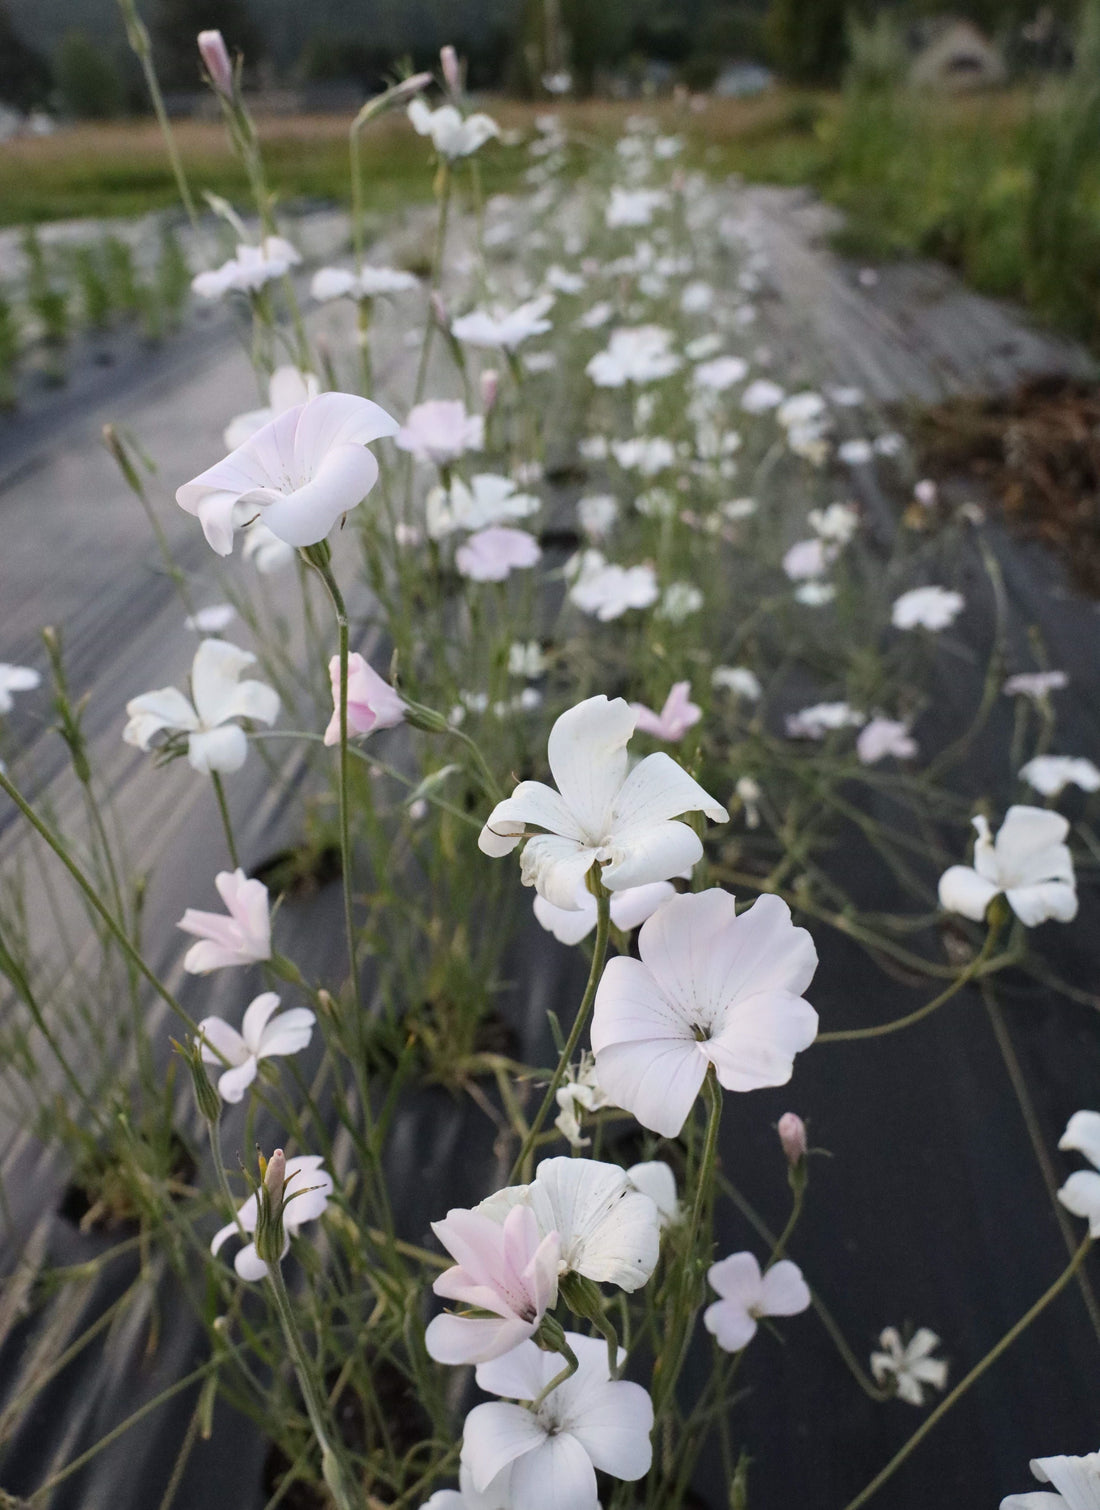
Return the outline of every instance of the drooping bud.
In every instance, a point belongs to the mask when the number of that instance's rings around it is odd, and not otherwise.
[[[486,369],[481,372],[479,381],[483,412],[487,415],[495,405],[499,390],[500,375],[496,369]]]
[[[205,30],[198,34],[197,42],[201,58],[212,86],[227,99],[232,98],[234,82],[232,64],[220,30]]]
[[[211,1081],[202,1057],[200,1041],[188,1037],[184,1045],[172,1040],[175,1049],[187,1063],[192,1079],[198,1109],[204,1121],[210,1125],[216,1125],[221,1115],[221,1100]]]
[[[804,1122],[796,1113],[788,1112],[781,1117],[777,1125],[777,1130],[784,1154],[793,1169],[801,1164],[807,1153],[807,1134]]]
[[[448,44],[441,49],[440,58],[442,72],[445,83],[449,91],[456,96],[460,94],[462,85],[460,67],[456,51],[452,45]]]

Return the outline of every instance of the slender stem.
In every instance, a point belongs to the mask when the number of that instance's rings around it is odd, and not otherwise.
[[[139,60],[181,199],[193,228],[198,231],[199,227],[197,213],[161,92],[152,58],[149,34],[137,11],[133,0],[118,0],[126,27],[129,44]]]
[[[590,1014],[606,957],[610,931],[610,895],[600,882],[597,893],[597,926],[594,950],[587,984],[570,1033],[538,1111],[529,1128],[511,1171],[508,1183],[513,1184],[531,1160],[537,1138],[555,1101],[557,1091],[563,1080]]]
[[[240,868],[240,863],[234,837],[223,783],[219,772],[211,771],[212,780],[227,844],[231,864],[234,869]]]
[[[941,1402],[877,1476],[852,1500],[845,1506],[845,1510],[860,1510],[892,1476],[939,1421],[1048,1306],[1073,1279],[1090,1251],[1092,1240],[1087,1236],[1076,1252],[1069,1266],[1029,1310],[979,1362]]]

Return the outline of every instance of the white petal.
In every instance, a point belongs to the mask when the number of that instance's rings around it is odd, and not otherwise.
[[[189,731],[197,728],[198,718],[190,701],[176,688],[169,687],[146,693],[132,699],[125,705],[129,721],[123,733],[123,740],[144,750],[149,749],[149,741],[162,730]]]
[[[218,1079],[218,1093],[227,1104],[237,1104],[243,1099],[245,1092],[255,1079],[257,1072],[257,1059],[250,1054],[241,1064],[224,1072]]]
[[[1062,1205],[1073,1214],[1089,1221],[1090,1236],[1095,1239],[1100,1237],[1100,1174],[1089,1171],[1078,1171],[1071,1175],[1065,1184],[1058,1192],[1058,1198]]]
[[[533,886],[555,906],[565,911],[576,908],[576,893],[596,860],[597,851],[569,838],[546,834],[529,839],[524,849],[521,862],[521,878],[524,884]]]
[[[723,1027],[700,1047],[714,1065],[720,1082],[726,1089],[740,1092],[786,1084],[792,1075],[794,1056],[809,1047],[817,1036],[818,1014],[804,999],[776,990],[737,1001],[725,1009]]]
[[[261,1036],[258,1057],[283,1056],[299,1052],[308,1046],[311,1040],[315,1017],[309,1009],[297,1008],[282,1013],[269,1025]]]
[[[770,1316],[792,1316],[804,1312],[812,1303],[809,1289],[798,1266],[789,1260],[780,1260],[765,1272],[762,1283],[761,1313]]]
[[[482,1493],[497,1475],[522,1455],[532,1452],[546,1441],[546,1433],[533,1415],[521,1406],[494,1401],[477,1406],[467,1415],[463,1430],[462,1460],[469,1469],[476,1488]]]
[[[597,1484],[592,1460],[576,1437],[564,1432],[554,1436],[544,1436],[538,1447],[514,1463],[511,1474],[511,1503],[526,1510],[598,1510]]]
[[[654,1201],[663,1224],[679,1218],[679,1203],[675,1175],[670,1166],[660,1159],[636,1164],[627,1171],[628,1177],[635,1186],[649,1196]]]
[[[205,1018],[198,1023],[198,1033],[202,1046],[202,1057],[205,1063],[237,1065],[249,1057],[250,1049],[241,1034],[222,1019],[213,1016]]]
[[[1009,808],[995,841],[994,848],[1001,877],[1005,884],[1025,885],[1054,880],[1073,882],[1072,860],[1064,841],[1070,827],[1065,817],[1050,810],[1023,805],[1016,805]]]
[[[436,1362],[453,1366],[484,1363],[510,1353],[533,1334],[535,1325],[514,1317],[469,1317],[444,1313],[433,1318],[425,1332],[425,1345],[429,1354]]]
[[[254,1243],[249,1243],[237,1251],[234,1260],[234,1267],[239,1277],[244,1280],[252,1282],[262,1281],[267,1276],[267,1265],[259,1257]]]
[[[251,1053],[258,1054],[264,1030],[272,1015],[277,1011],[280,1005],[280,998],[275,992],[264,992],[254,998],[244,1013],[241,1032],[243,1039]]]
[[[1064,923],[1072,921],[1078,911],[1078,900],[1074,884],[1055,880],[1036,885],[1009,887],[1004,894],[1015,914],[1025,926],[1034,927],[1051,918]]]
[[[597,907],[595,898],[588,891],[578,894],[578,910],[566,910],[555,906],[540,895],[535,896],[533,906],[534,914],[540,925],[560,942],[570,946],[578,944],[595,928],[597,920]]]
[[[758,1307],[762,1294],[762,1277],[759,1263],[751,1252],[744,1251],[733,1254],[711,1266],[707,1276],[708,1283],[722,1299],[734,1301],[748,1310]]]
[[[970,867],[958,865],[949,868],[940,878],[938,890],[940,904],[943,909],[979,922],[983,920],[990,902],[1001,891],[999,885],[978,875],[977,871]]]
[[[328,452],[318,463],[313,477],[289,494],[265,501],[261,520],[272,533],[289,545],[300,547],[316,544],[330,533],[340,517],[358,504],[372,491],[379,474],[378,463],[372,452],[359,445],[341,445]]]
[[[1062,1495],[1069,1510],[1095,1510],[1100,1500],[1100,1452],[1083,1457],[1054,1456],[1033,1461],[1031,1466],[1037,1477],[1051,1484]]]
[[[191,688],[197,713],[204,729],[212,729],[233,716],[233,701],[238,689],[238,680],[242,671],[256,661],[255,655],[223,640],[211,638],[202,641],[194,657],[191,674]]]
[[[510,1399],[529,1401],[534,1400],[561,1369],[556,1356],[544,1352],[532,1342],[523,1342],[508,1354],[480,1365],[476,1372],[477,1385],[484,1391]]]
[[[517,786],[510,797],[497,804],[485,824],[478,844],[484,852],[497,856],[514,848],[518,837],[531,827],[582,842],[585,836],[580,824],[560,794],[545,784],[537,781],[524,781]],[[500,848],[506,842],[507,849]]]
[[[646,757],[630,772],[615,803],[614,833],[625,840],[632,830],[675,818],[692,811],[701,811],[715,821],[728,821],[728,812],[665,752],[659,752]]]
[[[702,856],[703,846],[697,834],[684,823],[668,821],[643,827],[635,826],[626,834],[615,833],[610,844],[611,862],[603,867],[601,874],[604,885],[610,890],[634,889],[667,879],[693,867]]]
[[[676,893],[669,879],[633,887],[615,892],[610,901],[611,922],[623,932],[628,932],[640,926],[667,900]]]
[[[593,1386],[585,1392],[583,1418],[570,1424],[570,1433],[584,1448],[594,1467],[621,1480],[631,1482],[638,1480],[649,1471],[652,1461],[651,1433],[653,1425],[653,1406],[648,1392],[639,1385],[624,1380]]]
[[[721,1300],[707,1307],[703,1314],[703,1324],[706,1330],[714,1335],[720,1347],[727,1352],[737,1352],[746,1347],[757,1332],[757,1321],[736,1302]]]
[[[618,1166],[586,1158],[557,1157],[545,1160],[537,1168],[536,1185],[545,1192],[561,1242],[561,1260],[567,1267],[599,1283],[612,1283],[631,1293],[650,1278],[659,1256],[659,1229],[657,1207],[649,1197],[633,1187],[625,1172]]]
[[[1081,1111],[1073,1114],[1057,1147],[1064,1151],[1076,1151],[1082,1153],[1096,1168],[1100,1170],[1100,1111]]]
[[[231,774],[242,766],[247,756],[247,736],[239,726],[231,724],[213,730],[192,733],[189,737],[188,758],[191,765],[195,770],[204,773],[215,771]]]
[[[602,839],[609,809],[624,782],[628,760],[625,748],[635,728],[635,716],[625,701],[600,695],[586,700],[561,715],[552,728],[548,743],[549,764],[557,786],[565,802],[591,841]]]

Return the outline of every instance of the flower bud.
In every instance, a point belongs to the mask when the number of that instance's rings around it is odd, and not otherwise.
[[[457,95],[461,93],[461,76],[460,67],[456,51],[452,45],[448,44],[441,49],[440,56],[441,67],[445,83],[448,89],[452,94]]]
[[[500,376],[498,371],[494,369],[485,369],[480,376],[480,391],[483,410],[485,414],[489,413],[495,405],[498,396]]]
[[[221,1101],[211,1081],[202,1057],[201,1043],[189,1037],[184,1046],[173,1040],[173,1045],[185,1060],[191,1073],[197,1106],[201,1116],[208,1125],[218,1124],[221,1113]]]
[[[220,30],[206,30],[199,33],[197,40],[199,52],[211,83],[215,90],[227,98],[232,98],[234,81],[232,64]]]
[[[797,1167],[807,1155],[807,1136],[805,1124],[797,1114],[789,1112],[781,1117],[777,1125],[778,1134],[785,1155],[792,1168]]]
[[[423,732],[434,734],[449,733],[452,727],[447,719],[436,711],[418,703],[406,702],[405,709],[405,722]]]
[[[286,1160],[284,1150],[276,1149],[267,1163],[264,1172],[264,1184],[273,1207],[281,1204],[286,1173]]]

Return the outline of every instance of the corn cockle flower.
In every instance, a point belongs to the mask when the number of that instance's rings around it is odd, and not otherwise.
[[[796,1315],[804,1311],[811,1305],[811,1295],[799,1267],[789,1260],[779,1260],[762,1274],[755,1255],[747,1251],[733,1254],[713,1265],[708,1272],[708,1282],[721,1298],[705,1310],[702,1323],[725,1352],[737,1352],[747,1346],[757,1332],[759,1318]]]
[[[670,1166],[665,1161],[655,1160],[638,1163],[627,1170],[627,1175],[633,1185],[653,1200],[656,1206],[661,1230],[679,1221],[682,1213],[677,1195],[675,1176]]]
[[[760,414],[776,408],[783,402],[785,395],[783,388],[770,379],[762,378],[751,382],[742,395],[740,403],[743,410],[751,414]]]
[[[541,1233],[533,1209],[519,1204],[500,1221],[481,1210],[451,1209],[444,1220],[431,1224],[435,1235],[458,1262],[439,1276],[432,1286],[436,1294],[485,1314],[469,1315],[443,1314],[434,1318],[426,1330],[425,1343],[431,1358],[446,1365],[483,1362],[509,1352],[535,1333],[546,1311],[556,1303],[560,1244],[557,1232]]]
[[[184,959],[184,970],[193,974],[205,974],[217,969],[268,960],[271,956],[271,933],[268,889],[261,881],[247,878],[243,869],[217,873],[214,883],[227,909],[226,915],[188,908],[177,926],[200,941],[191,946]]]
[[[230,292],[256,293],[269,282],[286,276],[292,267],[301,262],[301,256],[291,243],[279,236],[267,236],[259,247],[239,243],[234,258],[228,260],[218,268],[197,274],[192,280],[191,287],[196,294],[205,299],[218,299]]]
[[[607,1104],[596,1077],[593,1057],[583,1050],[578,1064],[567,1066],[564,1080],[554,1095],[560,1111],[553,1124],[574,1149],[587,1146],[591,1140],[581,1135],[581,1123],[583,1115],[598,1110]]]
[[[572,582],[568,596],[574,606],[604,622],[609,622],[634,609],[642,609],[652,606],[660,595],[654,567],[644,563],[629,567],[608,563],[600,551],[588,548],[567,567],[567,574],[572,567]]]
[[[566,910],[555,906],[544,897],[536,894],[533,905],[535,916],[541,926],[563,944],[574,945],[586,938],[597,925],[597,902],[582,882],[577,888],[575,909]],[[612,925],[624,933],[630,932],[646,921],[676,890],[670,881],[660,881],[618,891],[611,896],[610,915]]]
[[[1057,1456],[1032,1460],[1030,1467],[1036,1479],[1045,1484],[1050,1484],[1055,1492],[1038,1491],[1009,1496],[1002,1500],[1000,1510],[1100,1510],[1100,1451],[1083,1457]]]
[[[935,585],[913,589],[901,595],[893,604],[891,617],[894,627],[905,630],[919,627],[935,632],[947,628],[954,622],[965,606],[965,600],[960,593]]]
[[[284,365],[274,371],[269,382],[269,403],[266,407],[236,416],[225,429],[223,438],[228,451],[234,451],[278,416],[318,395],[320,391],[319,379],[311,373],[302,373],[296,366]]]
[[[880,1349],[871,1355],[871,1369],[873,1377],[880,1386],[892,1381],[898,1398],[916,1407],[924,1404],[924,1386],[942,1391],[947,1386],[948,1364],[930,1356],[939,1345],[939,1337],[928,1328],[920,1328],[908,1343],[904,1345],[896,1328],[888,1327],[880,1335]]]
[[[283,1258],[289,1250],[290,1243],[304,1224],[323,1216],[334,1188],[332,1177],[323,1167],[323,1156],[300,1156],[286,1160],[282,1191],[285,1203],[282,1215],[284,1234]],[[253,1193],[238,1210],[236,1221],[228,1223],[217,1232],[211,1242],[211,1252],[216,1255],[227,1239],[243,1231],[250,1234],[255,1233],[258,1219],[258,1197]],[[267,1265],[258,1255],[254,1241],[240,1247],[234,1258],[234,1267],[239,1277],[248,1281],[260,1281],[267,1275]]]
[[[813,705],[785,718],[785,727],[788,737],[821,740],[829,733],[852,727],[861,727],[866,721],[866,715],[854,709],[847,702],[840,701]]]
[[[1041,702],[1048,698],[1050,692],[1064,689],[1068,684],[1068,676],[1063,670],[1050,670],[1032,673],[1020,673],[1009,677],[1005,682],[1002,690],[1007,696],[1024,695],[1036,702]]]
[[[500,135],[499,126],[490,116],[479,112],[464,118],[454,105],[444,105],[434,110],[422,99],[416,97],[407,108],[407,116],[418,135],[429,137],[440,156],[450,161],[471,155],[488,141]]]
[[[529,568],[537,563],[542,553],[535,537],[525,531],[502,526],[492,526],[472,534],[455,552],[455,566],[460,575],[474,582],[500,582],[506,580],[513,570]]]
[[[527,339],[551,330],[551,322],[546,317],[554,302],[554,295],[546,294],[530,300],[511,310],[477,310],[456,319],[451,326],[452,335],[459,341],[475,347],[513,352]]]
[[[666,191],[658,189],[631,189],[613,185],[605,215],[606,225],[612,229],[623,227],[640,227],[650,224],[656,211],[667,207],[670,199]]]
[[[630,383],[645,384],[663,379],[678,371],[682,364],[681,358],[671,350],[672,333],[663,327],[646,325],[638,327],[616,329],[611,334],[608,347],[591,358],[586,367],[587,374],[597,387],[618,388]]]
[[[712,673],[712,686],[733,692],[736,696],[744,698],[749,701],[758,701],[762,695],[762,687],[758,677],[751,669],[744,667],[717,666]]]
[[[982,922],[991,901],[1002,892],[1016,916],[1027,926],[1034,927],[1050,918],[1069,923],[1077,914],[1077,900],[1073,862],[1065,840],[1070,826],[1064,817],[1047,809],[1018,805],[1010,808],[994,841],[986,818],[979,814],[972,821],[977,833],[973,866],[952,866],[939,880],[939,900],[943,909]]]
[[[561,1358],[526,1342],[509,1354],[477,1368],[477,1383],[483,1390],[506,1398],[476,1406],[465,1419],[461,1463],[469,1471],[475,1490],[494,1505],[521,1507],[525,1510],[598,1510],[596,1469],[629,1483],[644,1477],[652,1463],[653,1406],[647,1391],[631,1381],[611,1380],[605,1341],[567,1332],[566,1340],[578,1360],[578,1371],[558,1386],[534,1409],[507,1401],[536,1401],[561,1369]]]
[[[284,412],[219,462],[176,490],[177,503],[187,512],[198,517],[209,545],[222,557],[231,554],[234,529],[257,519],[285,543],[301,548],[323,541],[341,516],[364,499],[378,480],[378,462],[366,446],[378,439],[396,434],[398,423],[377,404],[349,393],[323,393]]]
[[[232,64],[222,34],[218,29],[199,31],[197,38],[197,44],[201,59],[213,88],[227,98],[232,98],[234,78]]]
[[[410,272],[389,267],[364,266],[357,272],[347,269],[325,267],[318,270],[313,277],[310,290],[312,298],[319,302],[327,302],[344,296],[359,301],[411,291],[419,286],[417,278]]]
[[[349,736],[370,734],[376,730],[394,727],[402,722],[405,716],[405,703],[391,685],[380,676],[357,651],[348,656],[347,724]],[[338,655],[331,658],[329,667],[334,707],[333,715],[325,731],[324,744],[334,745],[340,742],[340,659]]]
[[[231,1104],[239,1103],[257,1075],[260,1059],[297,1053],[310,1043],[315,1016],[311,1011],[300,1007],[279,1013],[280,999],[274,992],[265,992],[256,997],[245,1011],[240,1032],[222,1019],[214,1016],[204,1018],[198,1025],[204,1062],[223,1068],[218,1080],[218,1092],[223,1100]]]
[[[720,393],[743,381],[748,373],[748,363],[743,359],[736,356],[723,355],[701,363],[693,370],[692,383],[695,388],[713,393]]]
[[[13,706],[12,692],[32,690],[40,686],[41,676],[37,671],[31,668],[17,666],[6,663],[0,663],[0,714],[10,713]]]
[[[1092,1164],[1095,1170],[1083,1170],[1073,1173],[1058,1193],[1059,1202],[1074,1214],[1088,1220],[1090,1235],[1095,1239],[1100,1239],[1100,1171],[1100,1150],[1100,1112],[1080,1111],[1072,1117],[1059,1144],[1060,1150],[1081,1152]]]
[[[147,751],[153,738],[161,732],[188,734],[188,759],[195,771],[233,773],[243,765],[248,747],[245,731],[231,720],[244,718],[270,724],[278,717],[279,695],[265,684],[255,680],[240,680],[241,672],[256,661],[255,655],[217,638],[202,641],[191,664],[191,700],[176,688],[168,687],[140,695],[127,703],[128,722],[122,734],[125,742]]]
[[[1034,756],[1019,772],[1020,777],[1041,794],[1048,797],[1058,797],[1067,785],[1075,785],[1086,792],[1094,792],[1100,789],[1100,772],[1094,763],[1086,758],[1049,755]]]
[[[632,1113],[643,1126],[668,1138],[679,1135],[711,1064],[726,1090],[745,1091],[788,1083],[795,1055],[813,1043],[819,1025],[816,1011],[801,997],[816,971],[817,955],[809,933],[792,925],[789,907],[775,895],[764,895],[738,917],[733,896],[717,888],[671,898],[643,925],[638,938],[640,960],[619,956],[608,962],[596,992],[591,1036],[600,1082],[611,1101]]]
[[[787,1112],[777,1122],[777,1131],[784,1154],[792,1167],[799,1165],[808,1153],[806,1124],[796,1113]]]
[[[398,448],[412,454],[415,459],[447,467],[470,450],[481,450],[484,442],[484,422],[481,416],[468,414],[462,400],[428,400],[411,409],[405,424],[395,434],[395,443]]]
[[[449,488],[435,487],[429,493],[425,503],[427,531],[430,538],[438,540],[458,531],[474,531],[528,517],[539,509],[540,502],[536,495],[518,492],[516,483],[508,477],[485,473],[474,476],[468,486],[461,478],[452,478]]]
[[[856,748],[858,758],[862,764],[874,764],[887,757],[910,759],[918,754],[918,746],[910,733],[908,723],[876,715],[866,724],[857,737]]]
[[[506,1187],[480,1203],[476,1210],[502,1222],[517,1207],[529,1208],[534,1213],[541,1237],[555,1232],[559,1241],[558,1276],[574,1272],[597,1283],[612,1283],[631,1293],[646,1283],[653,1271],[659,1254],[659,1226],[656,1204],[634,1185],[622,1167],[585,1158],[563,1156],[543,1160],[537,1168],[535,1180],[527,1185]]]
[[[590,698],[562,714],[551,729],[548,745],[549,764],[558,790],[536,781],[525,781],[491,812],[478,840],[482,853],[498,858],[513,851],[533,825],[546,831],[527,838],[522,859],[522,880],[562,910],[577,910],[577,887],[596,864],[603,884],[612,892],[667,879],[694,865],[702,855],[702,842],[691,828],[675,820],[688,812],[702,811],[715,821],[728,821],[726,810],[665,753],[650,754],[628,773],[627,745],[635,729],[635,716],[623,699],[609,700],[603,695]]]
[[[690,701],[691,681],[681,681],[674,683],[660,712],[656,713],[645,705],[635,703],[630,705],[636,717],[636,731],[670,742],[677,742],[703,717],[701,708]]]

